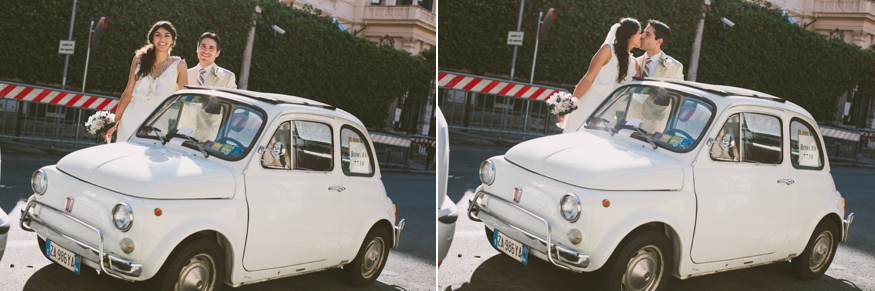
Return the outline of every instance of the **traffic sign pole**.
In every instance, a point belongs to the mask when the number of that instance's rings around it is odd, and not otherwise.
[[[85,88],[87,77],[88,68],[90,59],[91,41],[92,36],[94,29],[94,21],[91,21],[89,32],[89,39],[86,57],[85,69],[84,72],[82,86],[82,90],[83,94],[85,92]]]
[[[75,16],[76,14],[77,0],[74,0],[72,14],[70,24],[69,32],[68,36],[68,40],[72,40],[72,36],[73,32]],[[64,74],[63,72],[62,84],[61,89],[64,90],[66,85],[67,73],[70,55],[69,54],[65,57]]]

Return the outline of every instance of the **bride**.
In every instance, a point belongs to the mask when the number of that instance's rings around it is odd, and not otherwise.
[[[619,23],[613,25],[603,45],[592,59],[588,70],[575,88],[572,94],[578,101],[578,109],[565,116],[558,116],[559,124],[565,123],[563,133],[575,132],[614,89],[623,83],[630,81],[640,70],[630,52],[632,48],[640,47],[640,24],[636,19],[628,18],[622,18]]]
[[[136,51],[132,62],[127,85],[124,92],[121,96],[115,119],[118,132],[117,141],[123,141],[128,139],[151,113],[164,99],[183,87],[187,82],[187,66],[184,60],[177,56],[170,56],[170,52],[175,45],[177,32],[171,23],[167,21],[159,21],[152,26],[147,36],[148,44]],[[106,137],[111,137],[116,128],[112,128],[106,133]]]

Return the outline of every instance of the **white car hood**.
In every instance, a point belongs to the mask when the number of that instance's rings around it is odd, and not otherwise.
[[[509,161],[528,170],[559,181],[584,188],[604,190],[674,190],[681,189],[684,179],[684,172],[679,161],[665,154],[668,150],[660,148],[654,151],[648,143],[635,141],[631,143],[619,141],[622,137],[602,137],[585,131],[568,134],[562,134],[540,138],[518,144],[509,150],[504,157]],[[502,175],[498,169],[497,175]]]
[[[122,142],[108,145],[90,147],[68,154],[58,162],[57,168],[64,172],[88,183],[127,195],[153,199],[185,199],[232,198],[235,190],[235,181],[231,169],[211,160],[216,158],[205,159],[200,154],[194,156],[159,145],[150,145]]]

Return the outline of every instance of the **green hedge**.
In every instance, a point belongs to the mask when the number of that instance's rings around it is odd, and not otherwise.
[[[104,1],[79,1],[74,26],[73,39],[77,41],[75,54],[71,56],[67,79],[67,89],[78,90],[81,86],[85,63],[89,23],[103,16],[109,18],[109,28],[96,51],[92,49],[86,86],[88,92],[118,95],[123,91],[133,52],[146,42],[146,35],[151,24],[159,20],[171,20],[178,32],[177,44],[172,53],[183,57],[190,67],[196,65],[196,41],[203,31],[217,32],[222,39],[222,54],[215,62],[239,75],[254,8],[257,3],[263,10],[257,26],[248,86],[250,90],[288,94],[317,100],[337,106],[354,114],[370,127],[382,127],[387,116],[387,107],[390,102],[416,86],[434,72],[420,57],[390,48],[382,47],[373,42],[339,30],[328,18],[318,17],[314,11],[297,9],[267,0],[233,0],[221,1],[205,0],[177,1],[155,0],[145,1],[108,0]],[[28,83],[59,86],[63,75],[64,55],[57,54],[59,40],[67,40],[73,1],[33,0],[12,2],[0,9],[0,28],[4,44],[0,46],[0,78]],[[278,25],[288,32],[283,35],[275,35],[270,25]]]
[[[875,55],[854,45],[828,39],[820,34],[790,23],[776,10],[743,0],[713,0],[707,15],[697,76],[699,82],[736,86],[762,91],[791,100],[807,109],[819,120],[831,120],[836,108],[836,97],[865,80],[872,80],[875,75]],[[652,18],[665,22],[672,28],[673,40],[664,50],[684,64],[686,76],[701,9],[701,1],[681,0],[578,1],[530,0],[525,2],[522,29],[526,35],[518,54],[514,79],[528,81],[530,75],[537,25],[538,12],[554,7],[559,13],[546,40],[540,42],[535,77],[536,83],[573,87],[585,73],[591,59],[603,41],[611,25],[623,17],[633,17],[642,22]],[[507,32],[516,28],[520,0],[515,0],[457,0],[442,3],[439,25],[439,67],[443,69],[506,77],[510,74],[513,47],[506,45]],[[723,27],[720,17],[727,17],[737,24],[733,27]],[[637,57],[644,51],[632,50]]]

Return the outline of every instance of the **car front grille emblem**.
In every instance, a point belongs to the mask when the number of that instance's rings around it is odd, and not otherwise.
[[[69,213],[71,213],[73,208],[74,203],[74,199],[71,197],[67,197],[66,200],[65,206],[65,210]]]
[[[514,187],[513,200],[517,203],[519,203],[520,200],[523,192],[522,188],[518,187],[516,187],[515,189]]]

